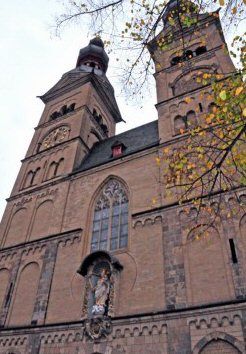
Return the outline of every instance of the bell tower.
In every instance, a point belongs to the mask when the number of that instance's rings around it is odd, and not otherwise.
[[[189,127],[197,125],[202,114],[209,110],[212,103],[209,99],[211,91],[211,86],[209,78],[215,75],[218,78],[224,78],[235,70],[233,64],[229,55],[226,51],[226,43],[223,34],[219,17],[219,11],[212,13],[206,13],[200,14],[192,1],[183,1],[171,0],[167,5],[163,17],[163,30],[149,44],[149,49],[155,64],[155,74],[157,94],[157,104],[159,132],[161,142],[165,142],[173,139],[180,134],[180,131],[186,131]]]
[[[80,50],[75,68],[66,73],[62,77],[50,90],[39,98],[46,104],[44,110],[26,155],[22,161],[22,165],[11,196],[31,190],[65,176],[74,171],[89,152],[95,143],[114,135],[116,123],[122,120],[114,95],[114,90],[106,76],[109,59],[105,51],[103,41],[97,37],[89,42],[88,46]]]

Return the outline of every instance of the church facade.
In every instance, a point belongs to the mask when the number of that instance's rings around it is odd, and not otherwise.
[[[246,190],[240,190],[240,206],[229,192],[221,196],[226,208],[237,208],[238,212],[234,218],[221,217],[221,223],[210,228],[211,242],[202,239],[193,242],[195,229],[205,226],[196,224],[194,206],[190,205],[188,213],[166,190],[162,180],[162,169],[156,162],[164,148],[182,142],[181,129],[186,129],[187,122],[197,124],[202,114],[208,111],[213,102],[200,98],[211,95],[211,86],[197,83],[194,78],[197,72],[226,73],[235,71],[231,59],[224,51],[225,43],[218,16],[204,14],[199,17],[199,35],[191,35],[188,29],[185,34],[190,41],[186,59],[176,55],[180,45],[178,29],[174,42],[168,50],[160,51],[153,41],[150,46],[156,67],[156,78],[158,119],[115,136],[115,125],[122,120],[111,85],[106,76],[109,59],[99,38],[92,39],[88,46],[80,50],[75,69],[64,74],[57,84],[41,97],[45,107],[7,203],[1,226],[0,241],[0,354],[138,354],[229,354],[246,353],[246,215],[241,205],[246,202]],[[177,2],[170,0],[166,10],[166,17]],[[169,29],[164,14],[164,31]],[[208,39],[204,46],[203,36]],[[157,201],[153,207],[152,198]],[[183,59],[184,65],[178,65]]]

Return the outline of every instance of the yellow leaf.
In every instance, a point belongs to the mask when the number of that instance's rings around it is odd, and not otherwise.
[[[219,4],[222,6],[226,5],[225,4],[225,1],[223,0],[219,0]]]
[[[243,87],[241,86],[242,87],[238,87],[236,90],[235,95],[237,96],[243,91]]]
[[[191,98],[189,97],[187,97],[184,99],[186,103],[190,103],[191,102]]]
[[[243,116],[246,117],[246,108],[244,108],[243,111]]]
[[[232,9],[232,13],[235,14],[237,13],[237,7],[235,7]]]
[[[159,157],[156,157],[156,161],[157,165],[160,165],[160,161],[161,161]]]
[[[227,97],[227,94],[225,90],[224,90],[220,92],[219,96],[221,99],[221,100],[225,101]]]

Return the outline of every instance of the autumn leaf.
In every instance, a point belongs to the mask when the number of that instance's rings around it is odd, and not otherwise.
[[[219,96],[221,99],[221,100],[225,101],[227,98],[227,94],[225,90],[224,90],[220,92]]]
[[[225,1],[223,0],[219,0],[219,4],[222,6],[226,5],[225,4]]]
[[[243,87],[241,86],[237,88],[235,94],[237,96],[243,91]]]
[[[186,97],[184,100],[185,102],[189,104],[191,102],[191,98],[190,97]]]

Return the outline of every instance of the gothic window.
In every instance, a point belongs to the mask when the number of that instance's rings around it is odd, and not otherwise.
[[[93,226],[92,230],[91,251],[102,250],[114,250],[126,247],[128,239],[128,198],[124,187],[118,180],[108,180],[110,181],[106,184],[96,202],[94,213]]]

